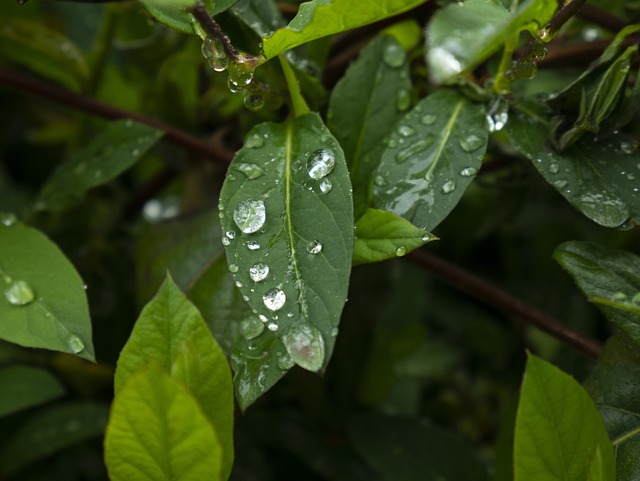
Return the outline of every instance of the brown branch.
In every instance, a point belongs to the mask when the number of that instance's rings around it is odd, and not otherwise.
[[[589,4],[585,4],[576,15],[577,16],[586,21],[604,28],[612,32],[618,32],[628,25],[628,22],[621,18],[597,7]]]
[[[548,35],[551,37],[571,18],[579,12],[586,2],[588,0],[571,0],[559,9],[544,28]]]
[[[536,62],[539,68],[554,68],[583,67],[596,60],[611,43],[611,40],[597,40],[595,41],[559,46],[550,49],[546,57]],[[624,40],[622,44],[625,48],[638,42],[638,36],[631,36]]]
[[[0,69],[0,83],[20,90],[28,92],[78,110],[83,111],[107,119],[130,119],[156,128],[165,132],[165,139],[171,142],[220,165],[227,167],[233,156],[232,152],[225,151],[199,139],[181,130],[166,124],[156,119],[115,107],[101,102],[89,97],[70,92],[64,89],[50,85],[41,81],[5,70]]]
[[[219,40],[228,58],[236,62],[239,58],[239,53],[214,19],[209,14],[206,10],[202,0],[198,0],[197,4],[191,11],[192,14],[206,33],[210,36]]]
[[[572,329],[545,313],[517,298],[478,276],[423,250],[417,250],[407,255],[411,260],[422,267],[427,269],[443,280],[485,303],[492,306],[506,314],[513,316],[543,331],[597,359],[603,348],[600,343]]]

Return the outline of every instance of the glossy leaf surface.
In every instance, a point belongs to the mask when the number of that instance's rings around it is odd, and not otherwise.
[[[270,35],[277,29],[285,26],[286,22],[277,7],[276,3],[272,0],[239,0],[231,7],[230,12],[240,21],[244,23],[260,37],[264,37]]]
[[[105,459],[111,481],[169,481],[177,479],[184,481],[200,481],[205,479],[215,481],[228,479],[222,475],[222,447],[214,429],[197,400],[189,391],[157,365],[153,363],[131,375],[115,397],[105,438]]]
[[[638,181],[640,174],[638,167],[639,158],[630,140],[620,134],[611,135],[606,143],[600,142],[591,135],[585,136],[572,146],[561,153],[556,151],[550,144],[549,133],[551,129],[551,124],[546,112],[536,105],[529,103],[513,112],[506,128],[512,144],[529,159],[545,179],[576,208],[595,222],[606,227],[618,227],[629,221],[637,223],[640,218],[640,193]]]
[[[10,366],[0,369],[0,391],[2,395],[0,399],[0,417],[59,398],[65,393],[65,389],[55,377],[45,370],[26,366]]]
[[[408,102],[411,85],[408,74],[409,70],[405,50],[391,37],[384,35],[377,38],[361,51],[360,55],[334,89],[330,101],[328,113],[328,126],[344,150],[354,190],[354,204],[356,219],[363,215],[369,203],[372,174],[378,166],[384,147],[382,141],[390,132],[409,106]]]
[[[173,29],[186,33],[191,34],[195,33],[194,28],[194,21],[192,16],[187,10],[195,5],[197,1],[183,0],[141,0],[144,6],[155,19]],[[230,8],[237,0],[202,0],[206,11],[212,15],[216,15]]]
[[[234,158],[221,193],[222,225],[229,267],[236,283],[251,308],[284,343],[295,362],[308,370],[319,371],[325,366],[331,354],[340,316],[346,297],[353,246],[353,214],[350,182],[342,150],[316,114],[308,114],[280,124],[268,123],[258,125],[248,134],[244,146]]]
[[[83,281],[74,268],[57,246],[41,233],[17,221],[10,215],[0,215],[0,283],[3,295],[0,299],[0,338],[23,346],[42,348],[75,354],[89,360],[95,360],[91,337],[91,323]]]
[[[427,0],[388,0],[377,2],[371,2],[367,0],[313,0],[301,4],[298,13],[288,26],[275,32],[273,35],[263,38],[263,53],[268,59],[293,48],[316,39],[369,24],[407,11],[425,2]]]
[[[372,207],[394,213],[405,218],[422,229],[431,230],[443,220],[456,205],[480,168],[487,144],[488,132],[483,107],[472,103],[453,91],[442,90],[428,96],[403,117],[389,137],[379,168],[376,174]]]
[[[119,120],[109,124],[106,129],[87,146],[76,152],[70,159],[59,166],[43,188],[35,208],[41,210],[52,210],[65,208],[74,202],[81,200],[86,191],[94,187],[107,183],[132,166],[162,137],[163,132],[145,125],[128,120]]]
[[[560,245],[554,253],[554,257],[560,264],[572,277],[582,292],[589,298],[603,299],[613,301],[609,303],[596,303],[600,309],[607,318],[630,336],[635,342],[640,344],[640,315],[623,307],[620,303],[635,305],[640,308],[640,257],[629,252],[609,249],[590,242],[571,241]]]
[[[581,481],[587,478],[587,474],[592,468],[592,460],[597,456],[601,457],[599,470],[605,473],[604,481],[615,481],[615,461],[613,447],[605,429],[602,417],[586,391],[573,378],[546,362],[529,354],[527,366],[521,391],[516,423],[514,451],[514,461],[515,481],[540,481],[552,479],[567,481]]]

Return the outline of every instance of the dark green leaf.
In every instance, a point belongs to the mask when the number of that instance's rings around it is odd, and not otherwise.
[[[195,34],[195,21],[188,10],[196,5],[196,0],[141,0],[144,6],[155,19],[173,29],[189,34]],[[206,11],[212,15],[216,15],[230,8],[237,0],[202,0]]]
[[[321,370],[326,364],[332,352],[340,316],[346,297],[353,245],[353,215],[350,182],[342,150],[316,114],[308,114],[280,124],[268,123],[258,125],[248,134],[244,146],[235,156],[221,194],[222,224],[229,268],[250,307],[284,343],[292,359],[302,367],[314,371]]]
[[[121,120],[113,122],[96,138],[86,148],[75,152],[71,158],[58,167],[43,189],[36,205],[36,209],[43,210],[53,210],[62,209],[77,201],[81,200],[86,191],[92,188],[109,182],[136,163],[162,136],[163,132],[140,123],[135,123],[130,120]]]
[[[223,450],[216,431],[195,397],[177,381],[152,362],[131,376],[115,397],[105,437],[105,460],[111,481],[170,481],[179,479],[181,481],[226,480],[228,476],[223,475]]]
[[[353,265],[376,262],[404,255],[414,249],[426,243],[436,239],[436,237],[423,230],[416,227],[408,221],[389,212],[369,208],[362,217],[355,224],[355,237],[353,261]]]
[[[624,303],[636,304],[640,308],[640,257],[629,252],[609,249],[593,243],[572,241],[560,245],[554,253],[554,257],[560,264],[572,277],[578,286],[587,297],[612,300],[611,304],[597,303],[600,309],[607,318],[625,332],[636,342],[640,344],[640,315],[624,308]]]
[[[381,141],[401,118],[409,103],[404,104],[404,109],[398,108],[398,102],[402,106],[403,99],[408,99],[411,87],[405,50],[391,37],[385,35],[377,38],[362,50],[359,57],[350,67],[345,75],[334,88],[330,101],[328,113],[328,126],[344,150],[354,190],[354,204],[356,219],[360,217],[368,207],[372,176],[379,163],[384,147]],[[392,100],[398,98],[397,103]]]
[[[480,481],[488,479],[486,469],[469,448],[454,436],[432,424],[408,418],[373,415],[363,415],[355,419],[350,426],[350,436],[357,450],[384,481],[440,480],[445,481]]]
[[[230,12],[242,22],[244,23],[260,37],[264,37],[270,35],[276,30],[285,26],[286,23],[276,4],[273,0],[240,0],[231,7]]]
[[[422,229],[431,230],[441,222],[454,208],[479,169],[487,146],[488,132],[483,106],[472,103],[454,91],[440,90],[422,100],[402,119],[389,137],[375,180],[372,207],[389,211],[407,219]]]
[[[0,369],[0,402],[0,417],[47,402],[62,396],[65,390],[58,380],[48,372],[42,369],[25,366],[11,366]]]
[[[551,125],[546,112],[533,103],[521,104],[512,114],[507,125],[507,132],[514,147],[529,159],[547,181],[575,207],[592,220],[605,227],[619,227],[629,220],[637,223],[640,218],[640,195],[638,191],[638,156],[631,147],[631,142],[620,134],[611,135],[604,143],[589,135],[583,137],[570,148],[560,153],[553,149],[549,141]]]
[[[109,412],[106,405],[91,403],[72,403],[45,410],[34,415],[23,425],[18,430],[0,453],[0,471],[3,475],[8,476],[18,472],[32,463],[66,448],[90,439],[102,436],[106,425]]]
[[[591,399],[578,382],[558,369],[542,360],[530,355],[528,361],[521,391],[516,423],[514,453],[515,481],[546,481],[552,479],[567,481],[581,481],[586,479],[594,457],[601,456],[600,468],[606,475],[603,479],[607,481],[615,481],[615,461],[613,447],[605,429],[602,417]]]
[[[213,427],[219,440],[222,459],[222,474],[225,480],[231,469],[233,454],[232,432],[233,428],[233,391],[229,367],[224,355],[211,336],[199,312],[186,298],[169,276],[154,298],[143,310],[126,345],[122,350],[118,363],[114,384],[116,395],[127,386],[128,379],[151,362],[156,363],[170,373],[172,378],[181,383],[190,392]]]
[[[37,230],[25,226],[10,215],[0,215],[0,282],[3,294],[0,304],[0,338],[23,346],[50,349],[74,354],[89,360],[95,360],[91,338],[91,323],[83,281],[66,257],[53,243]]]
[[[267,59],[272,58],[290,49],[319,38],[362,26],[405,12],[425,2],[427,0],[388,0],[384,2],[371,2],[367,0],[312,0],[302,4],[296,16],[287,27],[276,31],[273,35],[263,38],[263,53]]]

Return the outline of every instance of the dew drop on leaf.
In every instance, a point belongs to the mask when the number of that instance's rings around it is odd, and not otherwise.
[[[295,364],[295,363],[291,357],[287,354],[284,354],[278,357],[278,368],[284,371],[291,369]]]
[[[614,301],[619,302],[623,302],[627,300],[627,296],[625,293],[621,292],[617,292],[613,294],[612,293],[611,300]]]
[[[272,322],[267,325],[267,327],[268,329],[273,332],[277,331],[279,327],[277,323],[273,322]]]
[[[332,183],[330,179],[326,178],[325,178],[320,181],[319,186],[321,193],[325,194],[331,191],[332,187]]]
[[[250,250],[256,250],[260,248],[261,247],[259,243],[254,241],[250,241],[246,243],[246,247]]]
[[[266,218],[266,214],[264,202],[260,200],[245,200],[236,207],[233,213],[233,219],[240,230],[245,233],[253,233],[259,230],[264,225]]]
[[[255,148],[259,148],[263,146],[264,144],[264,137],[256,133],[247,138],[244,144],[244,146],[251,149]]]
[[[399,257],[403,256],[407,254],[407,248],[404,246],[400,246],[396,249],[395,254],[395,255]]]
[[[263,297],[263,303],[268,309],[272,311],[276,311],[282,308],[286,301],[286,297],[285,292],[281,290],[276,288],[272,288],[265,293]]]
[[[229,246],[230,244],[230,240],[226,235],[222,237],[222,244],[225,246]]]
[[[435,115],[431,114],[425,114],[421,119],[421,123],[424,125],[430,125],[434,124],[437,118]]]
[[[638,142],[636,141],[625,141],[620,144],[620,149],[626,154],[632,154],[636,152],[638,148]]]
[[[400,111],[405,111],[409,108],[411,101],[411,97],[409,91],[405,89],[400,89],[398,93],[396,104],[397,109]]]
[[[408,137],[413,135],[415,134],[415,130],[411,127],[407,125],[400,125],[397,129],[397,131],[400,135],[404,137]]]
[[[324,348],[324,341],[319,331],[312,326],[305,322],[293,324],[282,338],[283,343],[294,362],[305,369],[312,371],[318,371],[323,365],[325,355]]]
[[[264,280],[268,276],[270,268],[267,265],[262,263],[259,263],[252,266],[249,270],[249,274],[251,279],[255,282],[260,282]]]
[[[261,167],[254,163],[240,163],[235,165],[235,168],[244,174],[249,180],[254,180],[264,175],[265,171]]]
[[[449,180],[443,184],[442,189],[442,193],[447,194],[451,193],[452,192],[456,189],[456,185],[455,181],[451,180]]]
[[[35,294],[33,288],[25,281],[19,280],[11,283],[11,285],[6,288],[4,292],[6,300],[11,304],[15,306],[24,306],[29,304],[35,300]]]
[[[412,156],[425,150],[434,142],[435,136],[431,134],[427,134],[424,138],[414,143],[408,147],[402,150],[397,153],[395,158],[397,163],[403,163]]]
[[[335,155],[331,150],[325,149],[319,149],[311,154],[307,162],[307,167],[309,176],[317,180],[321,179],[329,174],[333,169],[335,165]]]
[[[12,213],[5,213],[0,215],[0,222],[6,227],[10,227],[14,225],[16,221],[16,216]]]
[[[558,163],[556,162],[552,162],[549,166],[549,172],[553,174],[555,174],[559,173],[560,169],[560,167]]]
[[[395,43],[389,43],[385,49],[383,55],[383,59],[386,65],[392,68],[396,68],[401,67],[404,63],[406,59],[406,54],[403,48],[399,44]]]
[[[229,267],[229,271],[233,273],[237,273],[239,269],[237,265],[235,264],[230,264]]]
[[[245,340],[250,340],[255,338],[259,336],[264,330],[264,324],[258,319],[254,317],[250,317],[241,321],[239,329],[242,336]]]
[[[232,230],[230,230],[226,232],[226,236],[229,240],[233,240],[235,237],[235,232]]]
[[[476,150],[482,146],[484,142],[481,138],[475,135],[469,135],[469,136],[462,138],[459,142],[461,148],[466,152],[472,152]]]
[[[465,168],[460,171],[460,175],[464,177],[470,177],[476,174],[477,173],[477,169],[473,167],[469,167]]]
[[[78,336],[74,334],[70,334],[67,339],[67,344],[70,350],[75,354],[82,352],[85,348],[83,341]]]
[[[312,254],[317,254],[321,252],[323,247],[321,243],[316,240],[312,240],[314,241],[309,242],[307,246],[307,251]]]

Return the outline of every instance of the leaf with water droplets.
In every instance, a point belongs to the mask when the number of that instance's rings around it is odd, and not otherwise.
[[[633,339],[636,343],[640,344],[640,315],[618,305],[629,303],[634,304],[640,292],[640,257],[629,252],[610,249],[588,242],[571,241],[561,245],[554,251],[554,257],[560,264],[569,273],[583,293],[590,299],[608,299],[613,302],[606,304],[601,302],[596,304],[605,316]]]
[[[377,181],[373,189],[372,207],[394,213],[427,230],[431,230],[441,222],[456,205],[474,176],[469,169],[479,170],[487,146],[488,130],[482,106],[474,104],[454,91],[440,90],[422,100],[401,120],[400,124],[410,127],[414,133],[408,138],[396,130],[390,134],[389,141],[376,174]],[[423,122],[427,115],[434,116],[433,121]]]
[[[364,215],[355,224],[355,239],[353,261],[353,265],[376,262],[397,257],[399,248],[402,255],[429,242],[437,239],[436,237],[422,229],[416,227],[408,221],[389,212],[369,208]]]
[[[133,122],[129,120],[121,120],[110,123],[89,145],[75,153],[58,167],[44,186],[35,207],[39,210],[56,210],[65,208],[73,203],[81,200],[83,195],[91,188],[107,183],[135,164],[162,136],[163,132],[143,124]]]
[[[12,218],[12,221],[0,222],[0,321],[0,338],[20,345],[54,350],[74,354],[89,360],[95,360],[91,338],[91,326],[84,284],[75,269],[60,250],[41,233]]]
[[[398,67],[391,66],[384,60],[389,49],[396,51],[400,46],[393,38],[384,35],[377,38],[362,50],[357,60],[350,66],[345,75],[334,88],[330,101],[328,115],[328,126],[344,150],[354,190],[354,206],[356,217],[362,216],[370,201],[370,180],[379,163],[384,147],[382,140],[387,136],[404,114],[391,99],[397,96],[399,91],[408,92],[412,86],[405,58]]]
[[[353,245],[353,216],[349,177],[342,150],[316,114],[307,114],[281,124],[267,123],[256,126],[248,135],[244,147],[237,154],[231,166],[232,172],[236,163],[254,163],[266,173],[258,179],[249,180],[242,176],[227,176],[222,190],[220,202],[227,214],[222,218],[222,231],[240,228],[238,234],[225,248],[229,265],[238,266],[237,272],[232,273],[251,309],[266,322],[269,332],[275,332],[296,362],[307,369],[320,370],[324,368],[332,351],[335,338],[329,333],[337,326],[346,297]],[[319,332],[323,343],[311,342],[308,349],[297,350],[290,334],[300,325],[307,325]],[[322,246],[319,252],[311,252],[308,248],[310,242],[319,242]],[[323,191],[320,184],[328,178],[333,186],[328,192]],[[252,250],[246,247],[246,242],[254,242],[264,247]],[[238,224],[238,208],[243,213]],[[300,352],[309,358],[305,364]],[[255,143],[251,140],[260,138],[261,142]],[[247,210],[248,201],[253,207]]]
[[[397,15],[416,7],[427,0],[387,0],[383,2],[372,2],[368,0],[312,0],[301,4],[297,14],[287,27],[277,30],[273,35],[263,38],[263,53],[267,59],[272,58],[288,50],[311,41],[333,34],[370,24],[383,19]]]
[[[155,19],[169,27],[187,34],[195,34],[194,23],[193,17],[187,10],[196,6],[196,0],[140,0],[147,10]],[[216,15],[230,8],[238,0],[202,0],[206,11],[211,15]]]
[[[628,154],[622,146],[627,139],[622,134],[613,134],[600,141],[591,134],[586,134],[572,146],[560,153],[550,146],[549,137],[551,129],[550,115],[540,104],[528,102],[515,109],[507,126],[507,132],[514,147],[527,157],[546,180],[576,208],[595,222],[606,227],[619,227],[627,222],[640,223],[640,185],[637,180],[640,176],[637,154]]]

